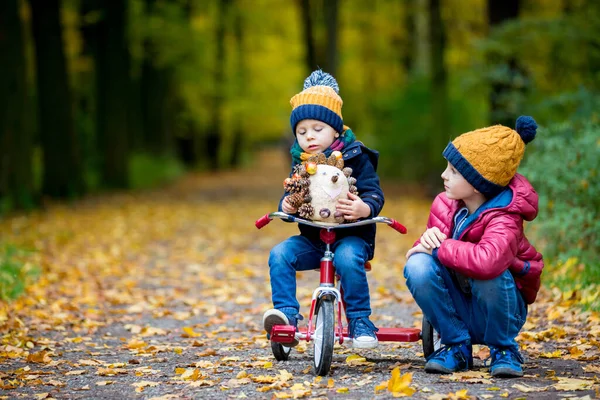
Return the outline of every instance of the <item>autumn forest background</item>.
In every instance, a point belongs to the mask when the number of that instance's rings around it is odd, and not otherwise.
[[[381,152],[379,172],[384,181],[417,185],[429,196],[439,189],[439,174],[444,161],[440,154],[446,143],[458,134],[496,122],[511,126],[519,115],[533,115],[541,126],[520,170],[530,178],[540,194],[540,215],[530,233],[543,251],[558,284],[571,290],[591,289],[600,279],[600,266],[597,255],[600,250],[600,138],[600,3],[593,0],[122,0],[2,0],[0,6],[0,213],[8,221],[56,202],[70,204],[80,198],[109,192],[157,188],[190,172],[208,174],[218,171],[252,169],[258,149],[269,147],[285,152],[291,143],[289,98],[300,90],[304,78],[317,67],[335,75],[344,100],[343,119],[365,143]],[[22,274],[16,253],[31,250],[14,246],[6,236],[0,237],[3,298],[7,298]],[[584,306],[598,304],[597,293],[581,299]]]

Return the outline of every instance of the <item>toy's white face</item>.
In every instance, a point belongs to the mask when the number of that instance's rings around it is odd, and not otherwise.
[[[335,216],[337,200],[341,198],[347,198],[348,194],[349,186],[347,178],[341,170],[333,166],[320,164],[317,168],[317,172],[310,176],[310,194],[312,199],[311,203],[314,209],[314,213],[313,220],[325,222],[335,223]]]

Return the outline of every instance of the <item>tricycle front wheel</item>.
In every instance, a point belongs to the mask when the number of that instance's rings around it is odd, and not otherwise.
[[[314,365],[315,373],[319,376],[326,376],[329,372],[332,363],[335,335],[335,328],[334,297],[331,295],[324,295],[318,300],[315,311],[316,319],[314,337],[313,335],[314,347]]]

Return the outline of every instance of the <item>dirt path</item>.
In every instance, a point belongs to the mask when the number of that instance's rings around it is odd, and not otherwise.
[[[78,399],[155,398],[165,399],[280,398],[393,398],[384,383],[392,378],[391,371],[397,366],[407,383],[399,387],[416,398],[599,398],[599,315],[579,312],[567,295],[545,289],[531,311],[521,342],[527,361],[525,378],[509,380],[492,379],[478,357],[474,371],[440,377],[424,373],[420,343],[382,344],[376,351],[359,351],[337,346],[330,376],[317,380],[312,373],[312,347],[303,343],[295,349],[288,362],[275,362],[261,326],[262,314],[270,305],[267,259],[271,247],[296,231],[296,227],[276,220],[259,232],[253,226],[254,220],[275,208],[281,192],[281,181],[287,172],[283,154],[268,152],[250,170],[207,176],[192,176],[163,191],[90,198],[72,206],[53,206],[45,211],[0,222],[0,235],[10,242],[38,250],[31,260],[46,271],[27,295],[16,302],[0,305],[0,398]],[[403,190],[384,184],[387,200],[383,214],[400,220],[410,229],[404,238],[391,229],[380,228],[373,271],[369,273],[375,323],[381,326],[419,326],[420,314],[405,286],[402,271],[405,252],[425,224],[429,201],[408,195]],[[310,271],[299,275],[299,296],[305,315],[319,274]],[[480,347],[476,355],[486,358],[485,348]]]

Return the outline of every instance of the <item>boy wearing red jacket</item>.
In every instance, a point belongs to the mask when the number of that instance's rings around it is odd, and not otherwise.
[[[443,346],[428,357],[424,370],[431,373],[449,373],[465,370],[472,366],[472,343],[488,345],[491,353],[490,373],[495,377],[517,377],[523,375],[522,359],[515,339],[525,322],[527,314],[527,305],[534,302],[540,286],[540,278],[543,266],[542,256],[529,242],[523,233],[523,221],[532,221],[538,213],[538,195],[526,178],[516,172],[525,150],[525,145],[535,138],[537,125],[531,117],[521,116],[516,120],[516,130],[500,125],[480,129],[463,134],[450,143],[442,153],[449,163],[442,175],[445,191],[437,196],[432,205],[426,231],[406,255],[408,259],[404,272],[408,287],[423,313],[440,335]]]

